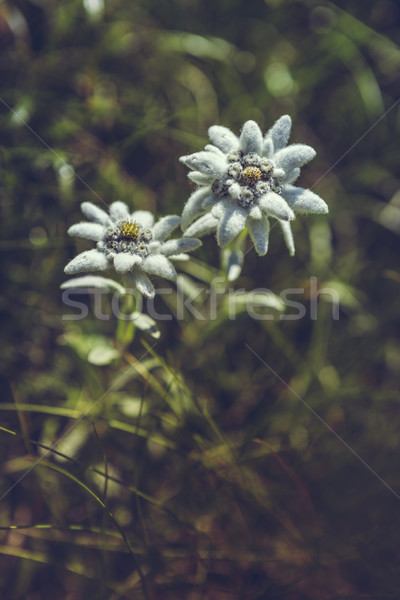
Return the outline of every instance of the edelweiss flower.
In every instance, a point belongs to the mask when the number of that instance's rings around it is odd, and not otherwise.
[[[104,271],[113,265],[118,273],[129,274],[129,282],[134,285],[139,292],[148,297],[154,297],[155,291],[148,275],[157,275],[173,281],[176,277],[176,271],[169,259],[186,258],[185,253],[198,247],[202,243],[197,239],[187,238],[165,241],[180,222],[179,216],[168,216],[161,218],[155,225],[153,215],[147,211],[140,210],[129,214],[128,207],[124,203],[117,201],[110,205],[108,214],[92,203],[84,202],[81,206],[82,211],[93,223],[81,222],[70,227],[67,233],[97,242],[96,249],[81,252],[65,266],[65,273],[70,274],[92,271]]]
[[[209,136],[213,145],[207,145],[203,151],[179,158],[192,170],[187,176],[200,187],[190,197],[183,210],[181,224],[186,236],[198,236],[216,230],[218,244],[224,247],[247,227],[258,255],[265,255],[268,249],[270,216],[277,219],[282,229],[290,254],[294,255],[294,244],[290,223],[295,217],[295,213],[328,213],[328,207],[320,197],[309,190],[293,185],[300,173],[300,167],[311,160],[316,154],[312,147],[301,144],[287,145],[291,128],[291,118],[287,115],[281,117],[264,136],[255,121],[246,121],[239,138],[226,127],[212,126],[209,130]],[[191,225],[192,221],[204,213],[206,213]]]

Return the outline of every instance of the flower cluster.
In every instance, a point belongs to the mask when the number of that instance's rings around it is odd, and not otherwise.
[[[206,146],[205,150],[179,158],[190,169],[189,178],[199,187],[189,198],[182,212],[182,227],[187,236],[199,236],[216,230],[218,244],[223,248],[247,227],[258,255],[265,255],[268,249],[269,233],[269,217],[277,219],[282,229],[290,253],[294,255],[294,244],[290,223],[297,213],[327,213],[329,208],[321,198],[309,190],[293,185],[299,176],[301,167],[315,156],[314,148],[300,143],[287,146],[291,129],[291,118],[287,115],[280,118],[264,136],[255,121],[246,121],[239,137],[225,127],[213,126],[208,130],[212,144]]]
[[[291,118],[286,115],[280,118],[264,136],[255,121],[246,121],[239,137],[224,126],[212,126],[209,130],[210,144],[203,150],[179,159],[192,170],[187,175],[198,187],[188,199],[181,216],[165,216],[155,223],[151,212],[139,210],[130,214],[127,205],[118,201],[111,204],[108,213],[88,201],[82,204],[82,211],[91,222],[81,222],[70,227],[69,234],[96,242],[96,248],[78,254],[65,268],[67,274],[95,271],[104,271],[113,266],[118,274],[123,274],[140,293],[150,298],[154,297],[155,291],[149,276],[155,275],[174,280],[177,274],[170,259],[188,259],[185,253],[196,249],[201,243],[196,237],[216,230],[218,245],[225,247],[244,231],[248,231],[258,254],[265,255],[268,249],[270,218],[276,219],[281,226],[290,254],[294,254],[294,243],[290,223],[297,213],[327,213],[328,208],[325,202],[317,195],[309,190],[294,185],[300,173],[300,168],[315,156],[314,148],[300,143],[287,146],[291,129]],[[238,249],[228,260],[237,276],[241,269],[242,251]],[[178,239],[167,239],[180,223],[185,237]],[[108,286],[111,280],[93,276],[91,280],[97,286]],[[88,277],[66,282],[65,287],[69,287],[75,282],[87,285]]]
[[[154,286],[147,275],[157,275],[173,281],[176,277],[176,271],[170,259],[187,259],[186,253],[202,245],[198,239],[186,238],[167,240],[179,224],[181,219],[177,216],[166,216],[154,224],[154,216],[148,211],[137,211],[130,214],[127,206],[121,202],[115,202],[110,205],[109,214],[92,203],[85,202],[81,205],[82,211],[91,222],[84,222],[73,225],[67,232],[71,235],[81,237],[96,242],[96,248],[80,253],[64,267],[67,274],[94,271],[105,271],[112,265],[118,274],[129,274],[129,283],[146,297],[154,297]]]

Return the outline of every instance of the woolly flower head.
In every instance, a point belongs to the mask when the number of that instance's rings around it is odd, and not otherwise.
[[[128,274],[130,283],[142,294],[151,298],[156,294],[148,275],[156,275],[173,281],[176,277],[176,271],[169,259],[184,259],[188,257],[184,253],[195,249],[201,244],[200,240],[187,237],[179,239],[167,240],[171,233],[180,224],[180,217],[171,215],[164,217],[154,224],[154,217],[150,212],[141,210],[130,213],[126,205],[120,201],[110,204],[109,214],[92,203],[84,202],[81,206],[82,211],[91,222],[83,222],[71,226],[68,231],[70,235],[84,238],[96,242],[96,248],[80,253],[65,266],[65,273],[70,274],[93,271],[104,271],[113,266],[118,274]]]
[[[317,154],[312,147],[301,144],[287,145],[291,128],[291,118],[287,115],[280,118],[264,136],[255,121],[246,121],[239,138],[226,127],[213,126],[208,130],[211,143],[203,150],[179,159],[192,170],[187,176],[199,186],[186,203],[182,215],[182,227],[188,237],[202,235],[216,229],[218,244],[223,248],[247,227],[258,255],[265,255],[268,249],[269,233],[269,218],[276,218],[281,226],[290,253],[294,255],[294,243],[290,223],[297,213],[328,213],[328,207],[320,197],[309,190],[293,185],[300,173],[300,168]]]

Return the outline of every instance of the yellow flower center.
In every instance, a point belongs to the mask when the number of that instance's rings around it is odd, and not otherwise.
[[[258,167],[250,166],[249,166],[242,171],[241,177],[241,181],[245,184],[250,186],[255,184],[261,177],[262,173],[260,169]]]
[[[139,229],[138,225],[134,222],[124,221],[123,223],[119,225],[120,233],[121,231],[121,236],[125,239],[135,241],[138,237],[139,233]]]

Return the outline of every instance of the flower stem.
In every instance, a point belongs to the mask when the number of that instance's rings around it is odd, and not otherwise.
[[[124,349],[133,341],[135,332],[135,326],[134,321],[129,317],[135,312],[136,304],[134,296],[130,294],[125,294],[120,303],[120,307],[118,317],[118,321],[116,335],[116,340],[122,347]]]

